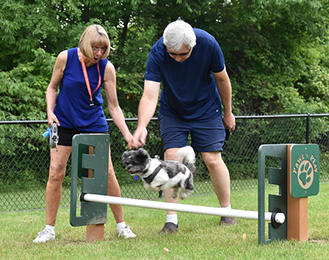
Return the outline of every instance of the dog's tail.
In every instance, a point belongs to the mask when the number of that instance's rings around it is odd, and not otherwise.
[[[195,153],[192,147],[190,146],[186,146],[181,148],[176,152],[177,159],[185,165],[186,165],[189,170],[193,173],[195,172],[195,164],[194,166],[195,160]]]

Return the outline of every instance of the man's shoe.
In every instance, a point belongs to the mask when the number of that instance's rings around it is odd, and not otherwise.
[[[174,233],[178,231],[178,223],[177,225],[171,222],[166,222],[164,226],[159,233],[160,234],[166,233],[166,232],[170,234]]]
[[[135,238],[136,236],[131,230],[129,226],[125,225],[127,226],[121,227],[121,228],[117,230],[118,236],[118,237],[122,237],[126,239],[131,238]]]
[[[238,224],[237,223],[235,219],[236,218],[226,217],[221,217],[221,219],[219,225],[229,226],[234,225]]]
[[[33,241],[35,243],[43,243],[49,241],[54,241],[55,239],[55,232],[53,232],[49,230],[46,227],[43,231],[39,232],[37,236]]]

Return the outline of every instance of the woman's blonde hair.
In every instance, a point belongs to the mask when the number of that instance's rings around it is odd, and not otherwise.
[[[101,25],[95,24],[87,27],[83,33],[80,39],[79,44],[78,46],[83,55],[87,57],[92,59],[93,55],[92,46],[102,46],[106,47],[105,53],[103,54],[101,59],[104,59],[109,55],[110,51],[110,41],[107,33]]]

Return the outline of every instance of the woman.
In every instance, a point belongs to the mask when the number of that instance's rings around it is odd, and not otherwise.
[[[46,93],[48,124],[51,125],[56,122],[58,129],[59,140],[57,149],[50,149],[50,157],[49,177],[46,190],[46,226],[44,230],[40,232],[33,242],[37,243],[55,240],[55,233],[54,229],[62,192],[62,183],[65,176],[67,162],[72,150],[72,138],[75,134],[84,133],[108,133],[108,127],[102,106],[103,102],[101,92],[101,86],[103,86],[106,94],[109,112],[114,122],[121,132],[130,147],[133,138],[125,122],[123,114],[117,100],[116,85],[116,75],[114,66],[106,59],[110,51],[110,42],[107,34],[103,27],[99,25],[91,25],[86,28],[81,37],[77,48],[62,51],[58,56],[56,61],[50,83]],[[110,205],[112,211],[117,224],[118,237],[131,238],[137,237],[124,222],[122,205]],[[108,195],[121,197],[120,188],[116,178],[110,156],[109,160]],[[61,85],[59,94],[57,95],[58,85]]]

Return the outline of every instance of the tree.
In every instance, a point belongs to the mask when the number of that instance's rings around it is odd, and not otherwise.
[[[227,62],[228,70],[235,84],[234,89],[234,98],[237,103],[238,112],[242,114],[258,113],[311,112],[319,111],[313,103],[310,107],[306,104],[310,99],[303,95],[298,83],[300,79],[305,77],[311,79],[312,73],[309,66],[313,63],[314,56],[305,54],[310,50],[319,49],[326,40],[328,35],[327,29],[328,23],[327,18],[328,1],[306,1],[296,0],[292,1],[272,0],[255,0],[251,1],[233,1],[225,7],[226,11],[222,13],[222,25],[225,29],[223,40],[223,47],[229,58]],[[328,72],[328,67],[322,68]],[[305,108],[301,109],[303,103]]]
[[[67,0],[18,0],[14,1],[4,0],[3,7],[0,11],[1,44],[0,55],[0,72],[2,81],[9,86],[18,85],[23,89],[39,91],[41,97],[26,103],[35,105],[35,109],[41,111],[34,116],[44,115],[45,107],[44,93],[50,78],[55,58],[61,50],[77,46],[81,34],[88,24],[98,23],[104,26],[111,40],[111,54],[109,58],[117,69],[117,83],[119,100],[126,116],[136,116],[138,102],[143,90],[143,84],[145,65],[150,48],[161,36],[166,25],[180,17],[195,27],[201,28],[213,34],[223,49],[227,67],[233,86],[234,114],[320,112],[329,107],[327,74],[329,66],[328,58],[323,53],[327,52],[328,24],[328,0],[252,0],[248,1],[234,0],[211,0],[207,1],[195,0],[190,1],[184,0],[149,1],[133,0],[106,1],[96,0],[77,1]],[[12,112],[9,105],[1,105],[1,115],[10,118],[20,115],[26,117],[24,110]],[[27,116],[31,119],[35,119],[31,113]],[[4,92],[0,97],[6,101]]]

